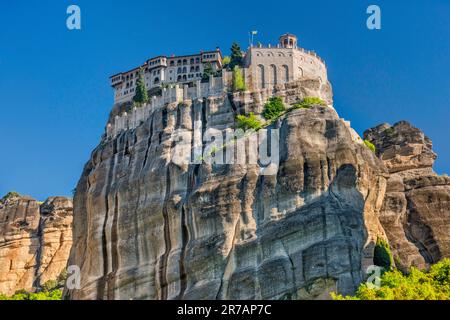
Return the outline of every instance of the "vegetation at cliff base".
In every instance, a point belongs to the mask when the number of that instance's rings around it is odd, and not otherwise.
[[[381,286],[378,288],[365,283],[361,284],[354,296],[344,296],[331,293],[333,300],[450,300],[450,259],[445,259],[432,266],[428,272],[422,271],[412,267],[409,274],[404,274],[398,270],[394,270],[386,272],[381,276]]]
[[[261,121],[253,114],[255,113],[251,113],[247,116],[243,115],[238,115],[236,119],[237,119],[237,122],[238,128],[245,130],[251,129],[255,130],[259,130],[262,126],[263,125]]]
[[[144,79],[142,73],[142,69],[139,73],[139,75],[138,79],[136,83],[136,92],[134,98],[133,96],[133,101],[138,105],[140,105],[148,102],[149,100],[148,93],[145,84]]]
[[[240,91],[244,91],[246,90],[244,77],[243,74],[242,70],[239,66],[235,66],[233,69],[233,91],[235,92]]]
[[[263,117],[268,120],[272,120],[276,119],[283,114],[286,109],[282,99],[281,97],[273,97],[269,99],[269,101],[264,105]]]
[[[376,152],[376,148],[374,144],[368,140],[366,140],[365,138],[364,143],[371,151],[375,153]]]
[[[21,290],[22,291],[18,291],[13,295],[8,297],[8,296],[0,294],[0,300],[61,300],[62,298],[62,290],[60,289],[55,289],[57,290],[47,291],[43,291],[34,293],[28,292]]]

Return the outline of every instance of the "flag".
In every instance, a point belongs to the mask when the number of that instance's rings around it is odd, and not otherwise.
[[[252,31],[251,34],[253,35],[257,35],[258,31]]]

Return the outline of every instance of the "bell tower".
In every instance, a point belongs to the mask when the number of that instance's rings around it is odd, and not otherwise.
[[[287,33],[281,36],[280,35],[279,41],[280,47],[285,48],[296,48],[297,46],[297,38],[296,36],[292,34]]]

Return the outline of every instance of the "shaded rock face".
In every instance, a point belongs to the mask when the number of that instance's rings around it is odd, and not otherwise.
[[[47,199],[42,205],[30,197],[14,196],[0,202],[0,294],[12,295],[17,290],[31,290],[39,287],[49,280],[55,280],[66,266],[72,242],[72,200],[61,197],[54,197]]]
[[[377,153],[388,169],[391,174],[388,181],[387,190],[380,219],[390,243],[398,267],[406,270],[411,266],[425,268],[430,264],[450,256],[450,178],[446,176],[440,176],[434,173],[432,167],[437,155],[432,150],[432,142],[424,133],[407,122],[403,121],[392,126],[384,124],[366,131],[364,137],[374,143],[377,149]]]
[[[156,112],[136,129],[123,132],[116,139],[103,141],[93,152],[78,183],[74,203],[74,242],[69,263],[81,268],[81,288],[67,291],[72,299],[298,299],[324,298],[329,290],[351,294],[363,279],[365,267],[373,263],[373,248],[377,237],[385,237],[377,216],[383,202],[387,173],[382,164],[368,148],[353,141],[351,132],[331,107],[316,107],[292,111],[272,126],[280,130],[280,165],[275,175],[261,175],[259,166],[247,164],[202,164],[177,165],[172,162],[173,132],[181,128],[192,134],[195,119],[203,119],[201,130],[233,128],[236,114],[262,111],[266,91],[221,96],[169,105]],[[279,86],[276,93],[288,101],[296,101],[307,95],[329,94],[331,89],[315,94],[298,86]]]

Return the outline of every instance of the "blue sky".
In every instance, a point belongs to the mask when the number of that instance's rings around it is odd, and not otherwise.
[[[187,54],[219,47],[227,54],[232,41],[238,41],[244,49],[248,44],[248,30],[259,30],[256,41],[275,44],[279,35],[288,32],[296,34],[302,47],[314,50],[326,61],[334,92],[335,106],[341,116],[352,122],[352,126],[359,132],[380,123],[407,120],[424,131],[434,141],[434,149],[439,155],[435,168],[438,173],[450,173],[450,152],[448,145],[450,118],[449,92],[450,86],[450,0],[375,1],[354,0],[340,1],[224,1],[192,2],[180,1],[48,0],[0,1],[0,195],[12,190],[41,199],[54,195],[70,195],[93,148],[98,144],[113,102],[113,94],[108,82],[109,75],[137,66],[150,57],[161,54]],[[382,14],[382,30],[372,32],[366,28],[366,8],[371,4],[379,4]],[[66,27],[66,9],[71,3],[81,6],[82,30],[70,32]]]

